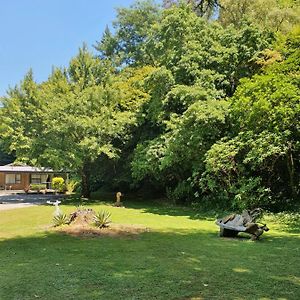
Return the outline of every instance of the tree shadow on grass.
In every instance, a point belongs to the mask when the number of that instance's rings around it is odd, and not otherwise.
[[[223,299],[225,294],[227,299],[278,299],[300,299],[300,283],[299,256],[294,255],[299,246],[300,241],[299,237],[270,236],[259,243],[241,239],[228,239],[218,238],[214,233],[188,230],[178,230],[174,232],[157,232],[143,233],[136,239],[93,238],[89,239],[82,239],[54,233],[46,233],[41,236],[9,239],[0,242],[0,299],[89,299],[189,299],[196,297],[203,299]]]

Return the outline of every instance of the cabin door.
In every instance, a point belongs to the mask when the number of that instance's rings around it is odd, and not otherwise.
[[[51,179],[49,174],[47,177],[46,183],[46,187],[47,189],[51,189]]]

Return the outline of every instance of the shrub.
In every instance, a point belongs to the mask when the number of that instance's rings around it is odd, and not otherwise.
[[[31,184],[30,186],[30,190],[37,191],[41,191],[39,190],[45,189],[46,185],[45,187],[45,184]]]
[[[73,193],[78,185],[78,182],[74,180],[69,180],[68,182],[67,180],[65,187],[67,191],[69,194]]]
[[[267,207],[271,200],[270,189],[263,186],[262,181],[260,177],[256,177],[244,178],[239,178],[239,179],[235,185],[231,188],[231,192],[234,196],[232,206],[233,204],[233,208],[242,209],[252,209],[258,207]]]
[[[257,176],[256,177],[250,176],[249,177],[243,176],[234,176],[229,180],[225,182],[225,174],[222,179],[209,172],[205,172],[201,174],[201,178],[195,176],[193,183],[195,189],[199,191],[195,193],[197,207],[198,206],[204,209],[225,209],[242,211],[244,209],[251,209],[259,207],[266,209],[271,206],[273,201],[270,189],[264,185],[261,177]]]
[[[183,181],[178,184],[175,189],[173,189],[167,188],[166,192],[167,198],[176,204],[182,204],[191,203],[193,196],[191,185],[187,182]]]
[[[95,214],[94,218],[93,218],[95,226],[99,227],[100,228],[108,227],[111,222],[110,218],[111,214],[109,212],[102,210],[104,211],[99,211],[99,212]]]
[[[195,199],[193,206],[199,210],[219,210],[230,209],[232,205],[231,197],[229,193],[224,186],[221,185],[217,178],[208,172],[200,173],[194,171],[191,184],[193,188],[196,192],[194,193]]]
[[[59,213],[59,214],[54,216],[53,219],[53,225],[56,227],[68,224],[69,222],[69,221],[68,217],[64,214],[63,213]]]
[[[61,177],[54,177],[52,180],[52,185],[53,189],[54,189],[60,192],[63,192],[65,187],[64,183],[64,179]]]
[[[218,192],[220,193],[211,193],[206,195],[202,195],[197,192],[195,194],[195,201],[192,202],[192,207],[197,210],[202,212],[205,211],[207,212],[212,211],[216,212],[217,211],[222,211],[229,210],[231,211],[232,206],[230,202],[230,198],[229,198],[227,193],[223,191]]]

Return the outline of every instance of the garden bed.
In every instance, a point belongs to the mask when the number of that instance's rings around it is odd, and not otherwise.
[[[136,237],[140,234],[145,232],[149,232],[149,229],[146,227],[134,225],[112,224],[108,227],[99,229],[101,228],[94,227],[87,225],[79,225],[78,224],[69,226],[68,225],[55,229],[57,231],[61,233],[66,234],[77,237],[112,237],[117,238],[128,237],[132,237],[132,238]]]

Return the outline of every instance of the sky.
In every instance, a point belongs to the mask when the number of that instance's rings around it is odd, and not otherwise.
[[[129,7],[135,0],[27,0],[0,0],[0,96],[5,96],[7,90],[9,86],[13,87],[21,81],[30,68],[32,68],[35,80],[39,82],[46,80],[51,72],[53,66],[61,67],[66,66],[72,57],[76,55],[79,47],[85,42],[91,49],[95,42],[100,40],[106,25],[110,25],[115,18],[116,14],[115,7]]]

